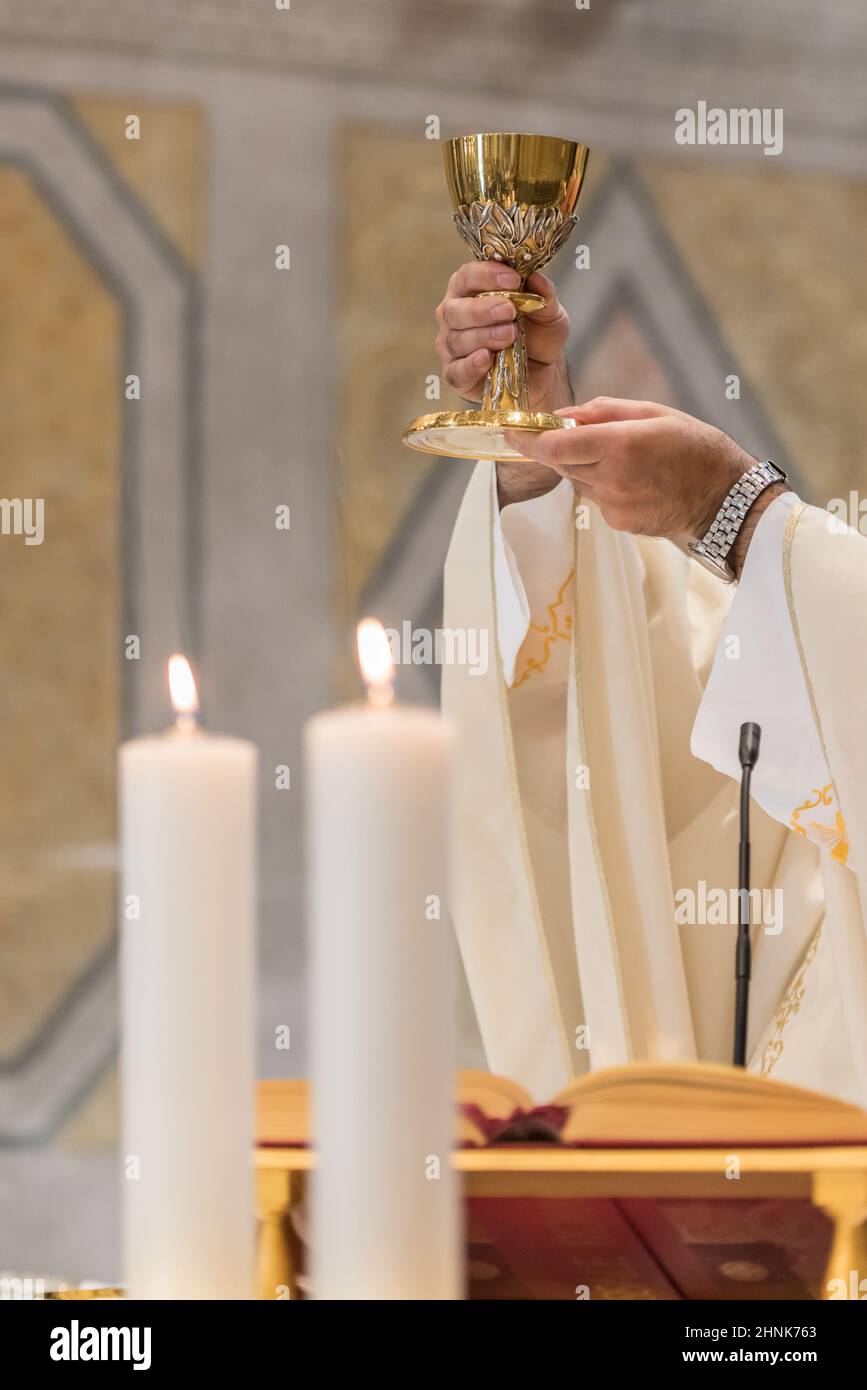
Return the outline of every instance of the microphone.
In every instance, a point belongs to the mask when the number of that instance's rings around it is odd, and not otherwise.
[[[750,858],[749,817],[751,773],[758,759],[761,739],[761,728],[755,722],[745,722],[740,728],[739,755],[741,774],[739,863],[739,917],[735,974],[736,984],[733,1065],[746,1067],[746,1054],[749,990],[751,971],[750,910]]]
[[[756,723],[748,722],[742,725],[740,730],[739,751],[739,761],[742,769],[752,770],[758,759],[761,736],[761,729]]]

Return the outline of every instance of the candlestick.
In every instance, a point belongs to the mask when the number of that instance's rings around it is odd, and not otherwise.
[[[125,1266],[131,1298],[246,1298],[252,1295],[253,1216],[251,1153],[253,1142],[253,1023],[257,751],[249,741],[211,735],[198,726],[195,683],[185,658],[173,656],[169,673],[177,723],[163,735],[136,739],[120,750],[120,800],[122,835],[122,1038]]]
[[[453,1299],[461,1296],[460,1222],[450,1158],[454,1140],[454,961],[446,901],[447,796],[452,745],[451,733],[435,712],[392,704],[387,637],[379,624],[367,622],[359,629],[359,652],[371,692],[367,703],[316,715],[306,727],[309,897],[312,967],[313,1103],[317,1168],[313,1184],[312,1279],[315,1297],[322,1299]]]

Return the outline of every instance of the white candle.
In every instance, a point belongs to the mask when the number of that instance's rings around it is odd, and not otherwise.
[[[379,624],[364,625],[359,631],[359,648],[370,691],[369,703],[316,715],[306,727],[309,898],[312,959],[313,1104],[317,1168],[313,1182],[312,1275],[314,1294],[319,1299],[452,1299],[461,1297],[460,1219],[450,1159],[454,1141],[454,991],[453,946],[446,900],[447,801],[452,739],[435,712],[390,704],[390,659],[386,636]]]
[[[169,670],[178,722],[166,734],[129,741],[120,751],[120,799],[122,850],[122,1047],[125,1276],[132,1298],[250,1298],[254,1236],[251,1167],[254,1081],[253,1030],[257,752],[250,742],[207,734],[195,724],[196,690],[184,658],[172,658]]]

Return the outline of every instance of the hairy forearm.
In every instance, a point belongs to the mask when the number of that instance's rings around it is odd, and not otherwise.
[[[497,463],[497,480],[498,500],[500,509],[512,502],[525,501],[544,495],[554,489],[562,479],[560,475],[549,468],[540,468],[529,461],[515,463],[503,462]]]
[[[543,396],[536,405],[535,409],[552,412],[576,403],[569,372],[568,364],[564,356],[551,366],[549,379]]]

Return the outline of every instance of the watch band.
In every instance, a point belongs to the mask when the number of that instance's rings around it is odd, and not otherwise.
[[[689,544],[689,552],[707,568],[729,583],[734,582],[736,576],[728,561],[728,557],[749,511],[756,499],[770,486],[781,481],[787,481],[787,474],[771,460],[756,464],[746,471],[730,489],[710,527],[702,538]]]

